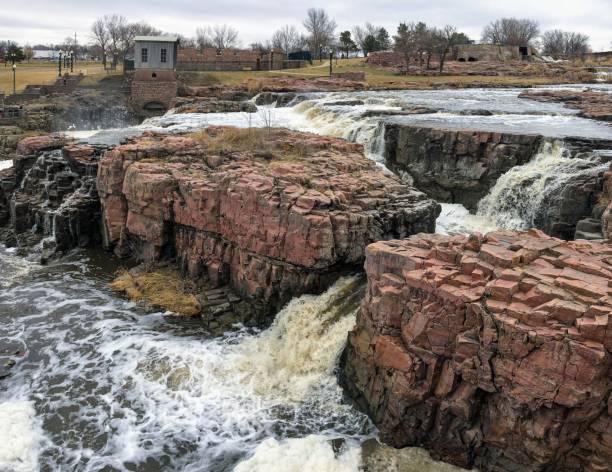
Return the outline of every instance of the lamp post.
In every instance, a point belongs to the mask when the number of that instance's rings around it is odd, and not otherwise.
[[[62,60],[63,50],[60,49],[59,53],[58,64],[58,76],[61,77],[62,75]]]
[[[322,61],[323,46],[321,43],[319,46],[319,54],[320,64]]]
[[[12,65],[13,75],[13,95],[17,94],[16,93],[16,65],[14,64]]]
[[[71,49],[70,62],[70,72],[73,73],[74,63],[75,52],[72,50]]]

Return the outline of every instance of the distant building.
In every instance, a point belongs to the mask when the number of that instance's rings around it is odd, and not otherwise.
[[[453,55],[456,60],[460,62],[489,61],[502,61],[528,59],[534,54],[534,50],[529,46],[507,46],[492,44],[460,44],[453,47]]]
[[[42,50],[34,49],[32,59],[37,60],[47,60],[51,61],[58,60],[59,58],[59,51],[51,50]]]
[[[144,69],[157,70],[174,70],[177,62],[178,44],[178,38],[170,36],[137,36],[135,39],[134,66],[136,70]]]
[[[177,94],[178,84],[175,70],[177,62],[178,38],[167,36],[137,36],[135,40],[134,59],[134,70],[131,76],[131,100],[133,107],[145,116],[155,114],[160,114],[167,110]]]

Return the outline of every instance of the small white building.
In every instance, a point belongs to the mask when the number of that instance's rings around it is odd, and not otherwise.
[[[176,66],[178,49],[178,38],[170,36],[137,36],[135,39],[134,62],[134,66],[136,70],[142,69],[165,70],[174,70]]]
[[[45,60],[54,61],[59,59],[59,51],[51,50],[42,50],[34,49],[33,51],[33,55],[32,59],[39,60]]]

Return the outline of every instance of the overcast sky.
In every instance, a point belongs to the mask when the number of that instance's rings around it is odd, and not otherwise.
[[[283,5],[280,0],[223,0],[219,1],[197,0],[2,0],[0,11],[0,39],[9,39],[24,43],[36,44],[59,43],[76,32],[79,43],[90,42],[89,27],[95,18],[111,13],[120,13],[132,21],[145,21],[166,32],[176,32],[191,37],[198,26],[220,23],[230,24],[239,30],[242,44],[246,46],[252,42],[268,39],[274,30],[285,24],[293,24],[300,27],[308,7],[324,7],[335,19],[341,31],[367,21],[384,26],[393,34],[399,21],[424,21],[429,24],[440,26],[451,23],[474,39],[478,39],[484,25],[494,19],[505,16],[527,17],[539,20],[542,31],[555,28],[585,33],[590,36],[593,50],[612,50],[612,0],[514,0],[510,1],[478,0],[467,1],[447,0],[327,0],[321,3],[295,2]]]

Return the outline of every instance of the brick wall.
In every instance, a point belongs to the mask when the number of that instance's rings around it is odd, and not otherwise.
[[[305,61],[287,61],[284,54],[281,50],[275,49],[272,56],[255,51],[247,50],[227,49],[219,51],[213,48],[206,48],[202,50],[194,48],[181,48],[178,54],[177,65],[177,70],[188,71],[214,71],[259,70],[279,70],[289,68],[299,68],[304,66]]]
[[[153,77],[149,71],[146,76],[141,77],[135,76],[131,84],[131,99],[134,106],[140,108],[144,107],[149,103],[159,103],[163,105],[167,108],[172,100],[177,96],[178,83],[174,74],[170,76],[164,75],[161,77]]]

